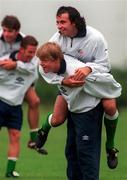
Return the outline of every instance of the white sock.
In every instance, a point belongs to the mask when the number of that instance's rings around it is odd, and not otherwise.
[[[9,160],[17,161],[17,157],[8,157],[8,161]]]
[[[52,127],[53,127],[51,123],[52,115],[51,113],[48,118],[49,125]]]
[[[111,116],[105,113],[105,117],[110,120],[116,120],[114,119],[118,118],[119,114],[118,109],[113,116]]]
[[[34,128],[36,129],[30,129],[30,132],[37,132],[38,130],[38,128]]]

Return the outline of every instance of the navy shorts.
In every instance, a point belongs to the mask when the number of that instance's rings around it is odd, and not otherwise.
[[[6,127],[10,129],[14,129],[21,130],[22,125],[22,121],[23,117],[22,109],[21,105],[15,106],[8,105],[8,104],[0,100],[0,128],[2,127]]]

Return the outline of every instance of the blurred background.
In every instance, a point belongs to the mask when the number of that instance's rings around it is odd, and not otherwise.
[[[96,28],[101,31],[104,35],[108,43],[109,49],[110,60],[112,67],[112,72],[117,80],[122,84],[123,88],[123,92],[121,97],[119,101],[121,105],[127,105],[126,99],[124,96],[126,92],[126,82],[127,73],[126,75],[127,63],[127,55],[126,51],[127,47],[127,0],[69,0],[71,1],[65,0],[7,0],[0,0],[0,22],[4,16],[8,14],[17,16],[21,22],[21,31],[26,34],[30,34],[35,36],[38,40],[40,44],[46,42],[56,31],[56,24],[55,15],[58,8],[63,5],[68,6],[73,6],[78,9],[81,13],[81,15],[85,17],[87,24],[92,26]],[[56,92],[56,87],[52,87],[43,82],[45,85],[40,84],[36,86],[39,94],[43,100],[43,101],[48,102],[47,96],[50,94],[53,100]]]

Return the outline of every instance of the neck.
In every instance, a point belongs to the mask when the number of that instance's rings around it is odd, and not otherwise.
[[[21,54],[23,53],[20,53],[20,50],[17,54],[17,59],[21,61],[26,62],[26,58]]]
[[[66,63],[64,59],[60,61],[59,64],[59,71],[57,71],[57,74],[61,74],[65,73],[66,69]]]
[[[23,60],[23,58],[20,52],[18,52],[17,55],[17,59],[19,60]]]
[[[78,31],[76,27],[74,30],[73,28],[73,31],[70,36],[71,38],[75,37],[78,33]]]

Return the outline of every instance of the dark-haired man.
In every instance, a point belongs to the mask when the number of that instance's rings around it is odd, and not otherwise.
[[[102,73],[109,72],[110,70],[110,66],[108,54],[108,50],[107,43],[103,35],[99,31],[92,27],[86,25],[85,19],[81,16],[77,9],[73,7],[67,6],[63,6],[58,9],[56,16],[56,22],[58,30],[50,40],[57,42],[61,46],[63,53],[72,56],[85,63],[87,66],[83,68],[78,68],[75,73],[73,77],[63,78],[62,76],[58,77],[55,75],[51,77],[49,73],[49,82],[53,84],[62,84],[67,86],[72,87],[80,86],[84,84],[84,79],[91,71],[97,70]],[[106,113],[105,111],[105,116],[104,120],[106,128],[107,139],[106,143],[107,161],[109,168],[116,168],[118,161],[117,154],[118,150],[115,147],[114,143],[114,139],[118,118],[118,112],[115,99],[112,99],[112,103],[105,99],[104,103],[102,98],[103,106],[108,107]],[[67,105],[64,99],[61,95],[58,95],[55,103],[54,110],[52,115],[48,116],[49,122],[52,118],[52,123],[50,127],[53,126],[59,121],[60,122],[67,117]],[[66,155],[68,159],[73,153],[68,151],[66,147]],[[47,133],[50,131],[47,129]],[[98,111],[99,114],[99,108]],[[72,142],[67,142],[70,143]],[[70,172],[71,174],[71,169]]]
[[[21,25],[19,20],[16,16],[10,15],[6,15],[1,22],[1,25],[2,29],[0,32],[0,57],[11,53],[16,50],[19,50],[21,41],[24,36],[20,31],[20,29]],[[39,118],[39,110],[40,100],[36,93],[36,92],[33,86],[31,86],[26,93],[25,98],[28,104],[28,121],[30,129],[30,140],[28,143],[28,147],[30,148],[34,148],[35,146],[35,140],[38,128]],[[20,62],[17,62],[18,67],[19,66],[21,65]],[[27,64],[26,62],[25,65]],[[29,65],[29,62],[28,63]]]

